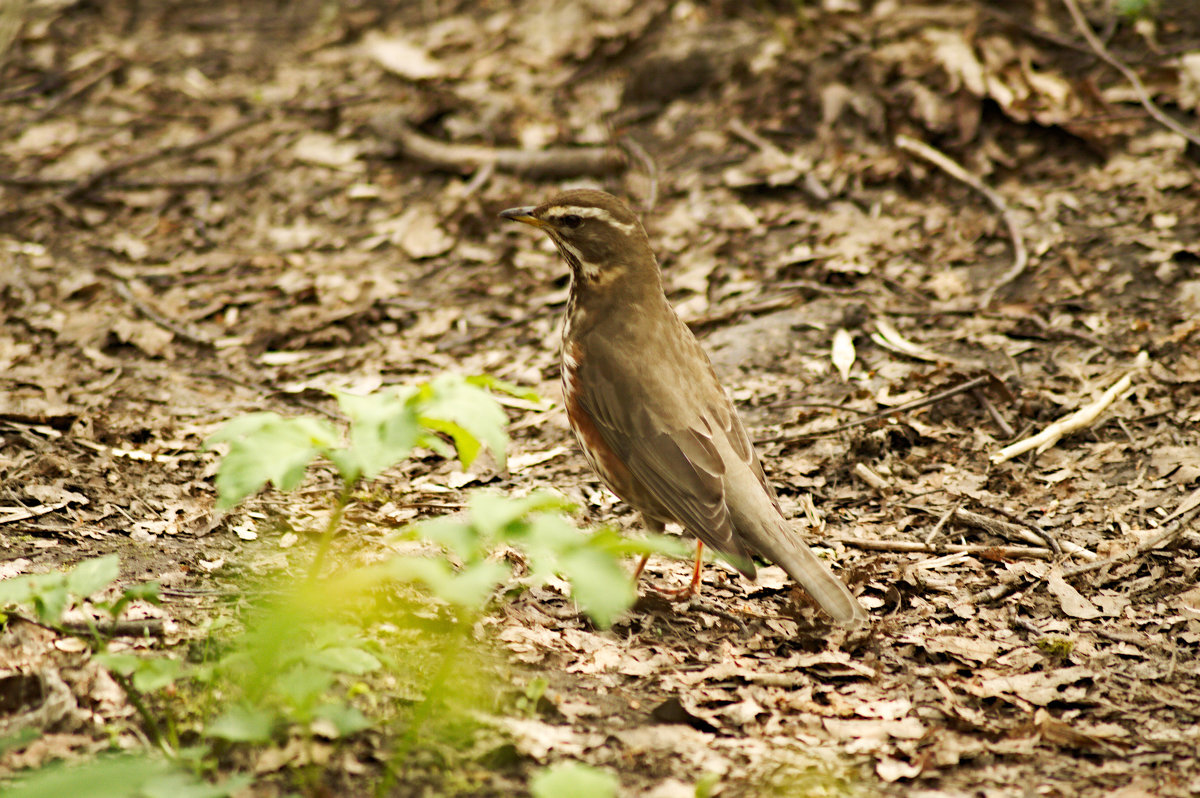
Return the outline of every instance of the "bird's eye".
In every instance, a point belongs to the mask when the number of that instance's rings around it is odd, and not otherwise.
[[[565,227],[573,229],[578,228],[582,223],[582,219],[579,215],[570,214],[562,217],[561,222]]]

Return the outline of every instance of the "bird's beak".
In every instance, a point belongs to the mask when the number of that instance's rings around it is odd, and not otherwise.
[[[508,209],[499,213],[500,217],[505,219],[519,222],[531,225],[537,227],[546,227],[545,222],[533,215],[534,206],[526,206]]]

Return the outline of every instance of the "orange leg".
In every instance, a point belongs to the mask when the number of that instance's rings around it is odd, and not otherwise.
[[[702,569],[702,554],[704,544],[697,539],[697,544],[692,577],[687,587],[677,589],[657,588],[651,588],[664,595],[676,599],[682,599],[689,598],[696,593],[700,581]],[[635,569],[633,579],[635,586],[647,562],[649,554],[642,557]]]
[[[632,582],[636,586],[647,563],[650,555],[645,553],[640,559],[636,567],[632,578]]]

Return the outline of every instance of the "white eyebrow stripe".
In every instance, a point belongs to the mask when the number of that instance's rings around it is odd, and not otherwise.
[[[545,215],[550,218],[559,220],[568,215],[574,215],[587,218],[594,218],[604,221],[628,235],[634,234],[635,224],[619,222],[612,214],[601,208],[589,206],[558,206]]]

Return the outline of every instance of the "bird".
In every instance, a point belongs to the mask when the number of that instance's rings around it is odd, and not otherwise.
[[[845,584],[814,554],[786,520],[736,408],[720,382],[702,346],[668,301],[656,256],[640,219],[622,199],[594,188],[563,192],[536,206],[513,207],[499,213],[500,218],[529,225],[546,233],[570,269],[570,287],[561,340],[561,377],[567,418],[589,465],[616,496],[639,512],[647,530],[660,534],[668,523],[675,523],[697,539],[697,556],[690,590],[694,591],[700,579],[700,558],[704,544],[720,552],[748,579],[755,579],[755,555],[782,567],[837,624],[852,628],[867,625],[870,616]]]

